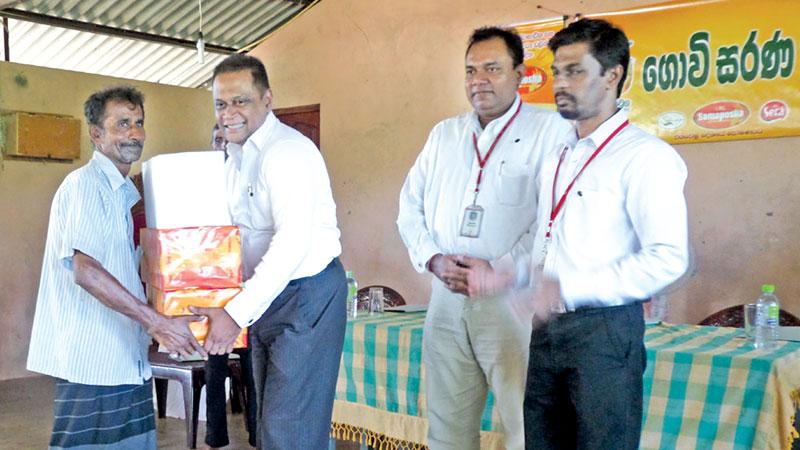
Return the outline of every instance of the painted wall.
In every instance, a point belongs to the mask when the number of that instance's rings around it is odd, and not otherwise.
[[[0,380],[32,375],[24,369],[35,306],[50,207],[53,195],[66,174],[86,163],[91,158],[92,150],[82,112],[83,101],[93,92],[107,86],[123,83],[133,84],[145,94],[146,143],[142,161],[160,153],[208,148],[213,112],[210,92],[206,91],[124,80],[94,75],[0,62],[0,110],[15,110],[69,115],[81,119],[81,159],[68,163],[0,159],[0,356]],[[140,172],[140,166],[136,163],[131,173]]]
[[[488,24],[509,24],[552,17],[557,14],[536,8],[536,1],[502,0],[491,2],[470,0],[446,1],[367,2],[359,0],[326,0],[265,41],[251,53],[267,63],[277,107],[321,103],[321,144],[332,178],[343,236],[345,266],[354,270],[360,285],[383,284],[396,288],[412,303],[427,302],[430,276],[414,273],[395,226],[398,192],[432,126],[441,119],[469,109],[463,86],[463,60],[466,41],[472,29]],[[707,144],[684,145],[677,149],[687,162],[690,174],[686,189],[690,215],[691,240],[696,253],[696,268],[679,289],[670,295],[669,321],[695,323],[720,308],[756,299],[761,283],[774,282],[786,309],[800,314],[800,181],[796,175],[800,166],[800,137]],[[618,0],[586,1],[566,0],[546,3],[566,13],[592,13],[645,5],[653,1]]]
[[[447,1],[368,2],[357,0],[326,0],[271,37],[253,52],[267,63],[278,108],[321,102],[321,146],[331,174],[343,236],[345,266],[354,269],[361,285],[384,284],[398,289],[411,304],[427,302],[430,276],[414,273],[394,224],[399,190],[431,127],[439,120],[469,109],[463,89],[463,58],[466,39],[473,28],[489,24],[510,24],[555,15],[537,8],[534,1],[504,0],[483,3],[473,0]],[[670,321],[694,323],[722,307],[754,299],[762,282],[775,282],[785,308],[800,314],[800,180],[795,175],[800,167],[800,137],[680,146],[690,172],[686,193],[689,202],[691,237],[696,253],[696,269],[686,283],[670,296]],[[24,369],[51,198],[65,174],[85,163],[92,152],[84,124],[82,131],[82,159],[71,164],[0,160],[0,356],[0,380],[29,375]],[[144,159],[162,152],[205,148],[213,119],[209,92],[133,82],[146,93],[147,142]],[[66,114],[82,118],[81,104],[92,91],[121,80],[0,62],[0,108]],[[564,12],[600,12],[653,3],[633,0],[563,1],[557,7]]]

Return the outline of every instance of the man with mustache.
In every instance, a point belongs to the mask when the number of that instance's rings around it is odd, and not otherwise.
[[[536,235],[532,254],[534,327],[531,338],[524,408],[526,449],[637,449],[639,445],[643,404],[643,373],[646,364],[642,302],[672,282],[686,270],[688,258],[687,215],[683,190],[687,172],[684,162],[672,147],[628,122],[627,113],[616,105],[627,73],[630,42],[623,32],[604,20],[581,19],[555,34],[548,46],[554,52],[553,85],[558,112],[575,123],[567,145],[548,155],[543,165]]]
[[[156,449],[156,440],[148,349],[152,336],[172,352],[187,356],[195,352],[206,353],[193,336],[188,325],[196,316],[165,317],[147,305],[138,271],[138,258],[134,247],[131,208],[141,197],[128,176],[132,163],[140,158],[145,137],[142,93],[131,87],[120,86],[93,93],[84,105],[89,134],[95,151],[89,163],[68,175],[56,192],[51,209],[44,259],[26,369],[57,377],[54,422],[49,448]]]
[[[423,357],[426,367],[426,394],[429,425],[428,444],[431,449],[476,450],[480,447],[480,424],[489,388],[494,393],[507,449],[522,449],[524,445],[522,407],[531,319],[517,317],[509,307],[507,295],[493,293],[494,282],[487,284],[499,266],[513,266],[515,258],[529,252],[528,230],[535,217],[538,199],[534,190],[542,153],[564,142],[569,125],[556,114],[524,105],[516,92],[524,73],[522,41],[513,31],[492,27],[475,30],[468,43],[465,59],[465,91],[474,111],[444,120],[435,126],[407,178],[400,194],[398,228],[416,270],[433,272],[432,293],[424,330]]]

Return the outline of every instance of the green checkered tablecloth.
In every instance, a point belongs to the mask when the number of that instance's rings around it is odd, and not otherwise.
[[[772,351],[754,350],[749,342],[742,338],[742,329],[661,324],[648,327],[645,337],[648,361],[644,379],[644,411],[641,449],[780,449],[789,448],[796,433],[792,427],[798,407],[800,383],[800,344],[793,342],[779,342],[779,346]]]
[[[777,449],[788,448],[795,432],[792,425],[800,396],[800,343],[783,342],[773,351],[753,350],[738,329],[681,325],[648,325],[645,338],[648,362],[644,378],[644,409],[641,449],[707,448],[712,449]],[[348,322],[347,330],[337,386],[333,430],[336,437],[355,440],[364,439],[383,448],[409,447],[423,448],[426,430],[422,346],[424,313],[388,314],[366,317]],[[482,449],[503,449],[498,418],[490,395],[482,421]]]

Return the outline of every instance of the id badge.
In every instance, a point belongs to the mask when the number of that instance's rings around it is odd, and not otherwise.
[[[484,214],[484,209],[478,205],[473,204],[465,208],[461,226],[460,235],[464,237],[475,238],[479,237],[483,214]]]

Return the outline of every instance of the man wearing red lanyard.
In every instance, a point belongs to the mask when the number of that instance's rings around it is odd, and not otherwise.
[[[492,289],[483,283],[499,265],[514,266],[515,255],[527,260],[532,243],[529,231],[535,218],[537,206],[536,186],[543,150],[562,146],[571,131],[570,125],[557,114],[522,104],[516,90],[524,73],[522,42],[516,34],[496,27],[475,30],[469,42],[466,55],[466,94],[475,111],[440,122],[435,126],[416,162],[410,171],[401,192],[398,226],[414,266],[420,272],[429,271],[434,274],[431,299],[424,329],[423,356],[426,366],[426,393],[429,424],[428,444],[431,449],[478,450],[480,423],[489,387],[494,394],[508,449],[522,449],[524,445],[522,408],[531,320],[522,321],[509,310],[508,295],[491,293]]]
[[[686,270],[688,257],[686,205],[683,190],[687,172],[684,162],[669,145],[629,123],[625,111],[616,107],[629,62],[629,41],[623,32],[602,20],[583,19],[558,32],[548,44],[554,55],[553,68],[555,101],[560,114],[576,124],[571,142],[551,153],[543,165],[537,227],[533,251],[533,306],[535,311],[524,406],[526,449],[638,449],[641,428],[643,388],[642,379],[646,358],[643,342],[644,324],[641,302],[677,279]]]

